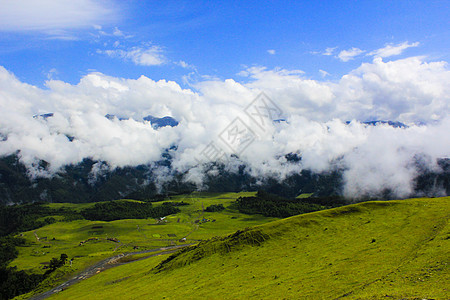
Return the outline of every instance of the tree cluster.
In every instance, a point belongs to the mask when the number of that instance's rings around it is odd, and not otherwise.
[[[215,205],[211,205],[206,208],[205,211],[210,212],[218,212],[223,210],[226,208],[222,205],[224,204],[219,204]]]
[[[8,235],[8,234],[22,231],[26,231],[38,228],[46,225],[55,222],[55,218],[47,218],[42,221],[38,221],[38,219],[44,217],[49,216],[54,214],[51,208],[43,206],[38,203],[21,205],[5,206],[0,206],[0,236]]]
[[[282,217],[282,218],[305,213],[326,209],[327,207],[314,203],[310,203],[302,201],[304,199],[288,199],[262,191],[259,191],[255,197],[241,197],[236,200],[237,207],[240,212],[248,214],[261,214],[268,217]]]
[[[51,216],[64,216],[64,221],[69,221],[82,218],[81,214],[65,208],[53,209],[36,202],[36,203],[20,205],[4,206],[0,205],[0,236],[3,236],[14,233],[27,231],[39,228],[57,221]]]
[[[10,236],[5,237],[0,237],[0,299],[11,299],[21,294],[29,292],[33,289],[43,280],[44,276],[40,274],[30,274],[25,271],[18,271],[16,267],[7,267],[8,263],[17,257],[18,253],[15,247],[26,243],[24,239]]]
[[[68,257],[66,254],[61,254],[59,259],[57,258],[52,258],[49,263],[48,269],[45,273],[44,276],[46,276],[51,273],[55,271],[58,268],[62,267],[65,263],[67,261]]]
[[[145,203],[130,201],[112,201],[108,202],[103,202],[95,204],[93,207],[82,210],[81,213],[86,220],[94,220],[109,221],[123,219],[142,219],[151,217],[152,218],[158,218],[172,214],[178,213],[180,210],[169,203],[164,205],[154,206],[150,203]]]
[[[17,296],[28,292],[34,289],[43,279],[43,275],[39,274],[30,274],[25,271],[17,271],[16,267],[0,267],[0,299],[11,299]]]

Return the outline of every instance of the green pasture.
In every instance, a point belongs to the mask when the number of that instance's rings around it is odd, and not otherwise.
[[[244,192],[238,193],[213,194],[209,193],[196,193],[186,196],[176,196],[167,201],[189,203],[189,205],[179,206],[181,212],[167,217],[162,221],[151,218],[147,219],[132,219],[118,220],[109,222],[99,221],[77,220],[69,222],[62,222],[58,215],[54,218],[60,221],[35,230],[19,234],[28,241],[26,247],[17,247],[19,255],[9,266],[15,266],[20,270],[27,270],[37,273],[45,273],[44,266],[54,257],[58,257],[63,253],[67,254],[69,259],[73,258],[72,266],[65,266],[65,272],[59,281],[101,260],[121,253],[139,251],[173,245],[193,243],[219,235],[229,234],[239,229],[256,225],[275,220],[277,218],[269,218],[258,215],[249,215],[241,214],[230,205],[240,196],[254,195],[255,193]],[[47,205],[53,208],[64,208],[79,211],[94,204],[51,203]],[[202,212],[209,205],[221,203],[227,208],[220,212]],[[116,238],[119,242],[108,240],[108,238]],[[154,203],[155,206],[162,203]]]
[[[288,218],[253,227],[247,231],[221,238],[215,238],[181,251],[169,261],[155,268],[165,257],[154,257],[106,270],[55,295],[51,299],[92,299],[92,294],[97,299],[312,299],[449,299],[450,265],[450,227],[448,223],[450,212],[449,197],[367,202]],[[215,218],[230,230],[234,225],[244,228],[246,224],[263,223],[264,219],[252,219],[227,210]],[[218,196],[203,199],[199,196],[193,200],[197,208],[184,211],[177,216],[170,216],[168,224],[178,224],[177,230],[182,233],[181,225],[193,219],[202,203],[213,203]],[[209,222],[200,225],[198,230],[191,234],[195,237],[206,237],[208,230],[215,231],[215,224]],[[230,202],[233,194],[228,194],[221,200]],[[176,223],[175,218],[182,218],[184,223]]]

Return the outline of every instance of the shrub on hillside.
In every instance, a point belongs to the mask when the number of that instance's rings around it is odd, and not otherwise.
[[[215,205],[211,205],[206,208],[205,211],[210,212],[218,212],[223,210],[226,208],[222,205],[224,204],[219,204]]]

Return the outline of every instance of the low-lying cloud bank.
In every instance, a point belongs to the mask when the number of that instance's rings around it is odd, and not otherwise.
[[[302,72],[282,69],[270,70],[254,67],[241,72],[242,83],[231,79],[196,82],[190,89],[183,89],[175,81],[154,81],[144,76],[137,79],[114,78],[100,73],[85,75],[76,86],[55,79],[46,83],[46,90],[22,82],[4,68],[0,66],[0,157],[17,153],[21,162],[28,168],[31,177],[50,176],[66,165],[78,164],[85,158],[107,162],[110,168],[151,164],[162,159],[162,155],[171,148],[173,170],[186,174],[185,179],[201,185],[204,173],[203,163],[220,158],[212,152],[218,149],[225,152],[220,157],[230,171],[245,163],[251,176],[262,178],[270,176],[281,180],[304,169],[320,172],[336,169],[344,170],[344,194],[349,197],[374,195],[388,188],[399,197],[405,197],[412,193],[414,179],[419,168],[438,171],[437,158],[450,157],[450,117],[450,73],[445,62],[427,62],[421,56],[386,62],[376,57],[372,63],[365,63],[336,82],[311,80],[304,77]],[[153,128],[144,118],[149,115],[157,117],[171,116],[180,122],[176,127]],[[402,122],[408,126],[395,128],[388,125],[368,126],[361,121],[389,120]],[[296,163],[287,161],[285,155],[293,152],[302,158]],[[271,101],[261,102],[252,102],[263,91]],[[160,170],[160,181],[166,180],[170,173]],[[44,160],[50,164],[46,169],[39,168],[39,160]],[[237,137],[244,129],[251,134],[246,137]],[[52,117],[38,116],[47,113],[53,113]],[[118,118],[106,118],[107,113]],[[244,147],[233,147],[236,142]],[[277,122],[267,122],[269,117]]]

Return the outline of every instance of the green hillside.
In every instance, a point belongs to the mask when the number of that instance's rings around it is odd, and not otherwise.
[[[136,246],[141,250],[155,248],[183,243],[191,243],[217,235],[228,234],[240,228],[251,226],[274,220],[276,218],[268,218],[257,215],[251,216],[239,213],[236,209],[228,208],[220,213],[202,212],[202,206],[207,207],[212,204],[220,203],[228,207],[239,196],[253,195],[255,193],[243,193],[209,194],[204,193],[185,196],[175,196],[169,202],[184,202],[190,204],[185,206],[179,206],[181,212],[167,217],[161,222],[151,218],[147,219],[126,219],[107,222],[103,221],[92,221],[83,219],[66,222],[57,222],[31,231],[23,232],[20,236],[26,239],[27,245],[18,248],[20,256],[9,264],[20,269],[39,271],[43,263],[63,253],[75,258],[78,267],[85,260],[89,263],[101,257],[113,255],[117,252],[130,251]],[[59,208],[64,207],[76,211],[89,207],[93,207],[94,203],[84,204],[57,203],[47,205],[52,208]],[[210,220],[214,218],[215,222],[197,222],[203,218]],[[106,238],[116,238],[119,242],[110,241]],[[180,241],[183,237],[187,237],[185,241]]]
[[[449,281],[450,246],[449,207],[450,197],[425,199],[415,199],[381,202],[368,202],[292,217],[253,227],[222,238],[216,238],[199,243],[169,257],[159,256],[109,269],[63,291],[52,297],[58,299],[91,299],[95,292],[95,299],[244,299],[248,298],[267,299],[334,299],[338,298],[363,299],[450,299]]]
[[[128,219],[109,221],[94,221],[83,219],[65,221],[63,216],[52,215],[56,222],[39,228],[16,234],[25,240],[25,244],[17,246],[18,257],[10,262],[8,266],[36,274],[45,274],[51,258],[59,258],[61,254],[66,254],[69,260],[73,259],[71,266],[67,263],[42,282],[37,289],[23,298],[38,293],[43,292],[63,282],[84,269],[104,259],[123,253],[144,251],[163,247],[194,243],[216,236],[229,234],[239,229],[269,222],[278,219],[259,215],[250,215],[241,213],[232,205],[238,197],[254,196],[256,192],[243,192],[239,193],[196,193],[174,196],[168,200],[153,204],[154,208],[160,206],[167,202],[184,205],[175,206],[181,211],[161,219],[148,218],[142,219]],[[74,213],[79,213],[85,209],[95,207],[96,203],[84,204],[56,203],[43,205],[52,209],[67,209]],[[219,212],[210,212],[206,211],[209,206],[220,204],[224,209]],[[117,202],[137,202],[133,200],[118,200]],[[42,219],[48,218],[44,215]]]

